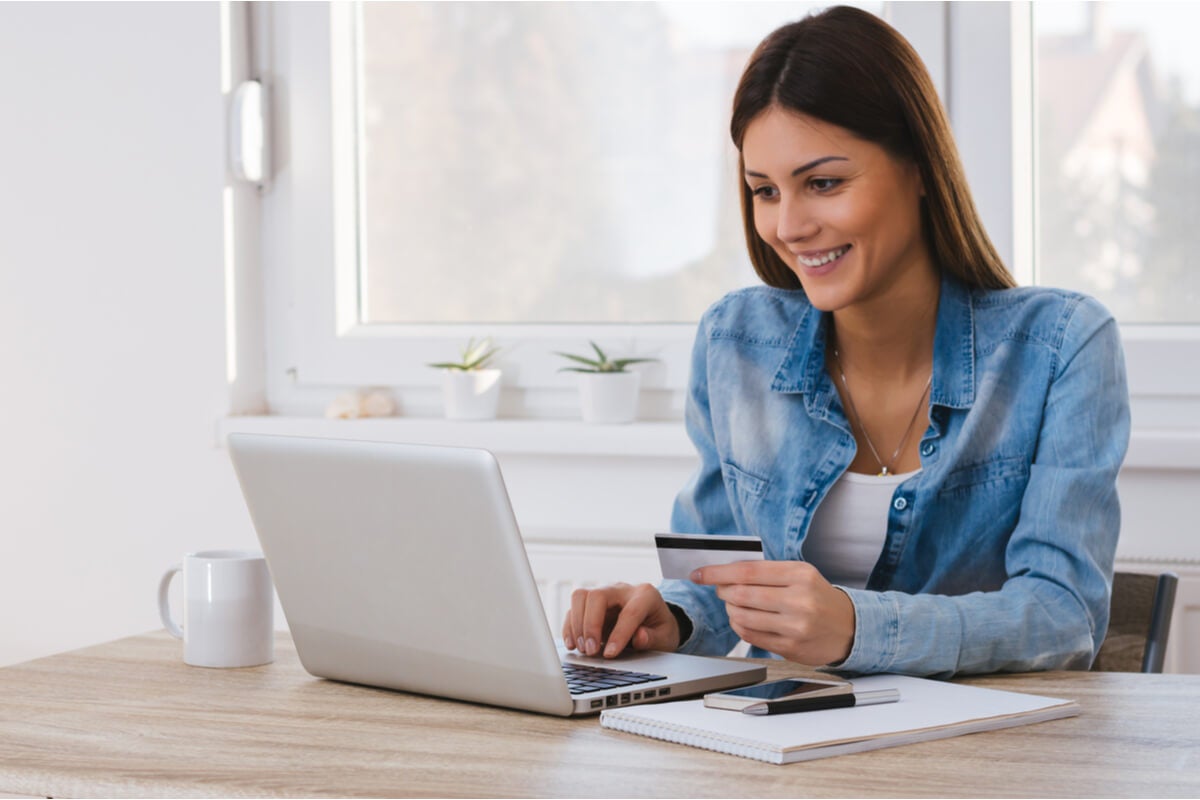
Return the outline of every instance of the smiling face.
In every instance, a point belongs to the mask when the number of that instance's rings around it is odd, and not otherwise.
[[[920,202],[922,187],[916,166],[893,158],[884,149],[834,125],[772,106],[748,124],[741,146],[746,180],[752,194],[755,230],[797,276],[811,303],[824,312],[853,308],[885,310],[889,304],[911,293],[926,293],[938,278],[921,231]]]

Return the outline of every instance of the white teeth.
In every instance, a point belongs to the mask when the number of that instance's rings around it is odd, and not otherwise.
[[[823,265],[842,256],[849,248],[849,245],[828,252],[822,256],[814,259],[807,258],[803,256],[797,256],[798,261],[805,266],[815,268]]]

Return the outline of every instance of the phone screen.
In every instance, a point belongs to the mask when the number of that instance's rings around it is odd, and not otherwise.
[[[831,684],[795,679],[787,679],[721,692],[725,695],[761,700],[773,700],[788,697],[798,696],[817,691],[826,691],[832,688]]]

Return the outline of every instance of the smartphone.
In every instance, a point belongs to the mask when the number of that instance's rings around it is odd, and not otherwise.
[[[704,706],[711,708],[733,710],[740,710],[751,705],[794,699],[800,697],[824,697],[851,693],[853,689],[852,683],[845,681],[805,679],[784,679],[717,693],[704,695]]]

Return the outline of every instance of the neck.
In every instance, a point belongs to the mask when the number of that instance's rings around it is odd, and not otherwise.
[[[940,280],[936,274],[929,274],[930,280],[914,281],[909,285],[897,287],[874,303],[857,305],[833,312],[833,344],[838,349],[843,367],[848,363],[853,372],[883,381],[902,381],[927,377],[932,369],[933,347],[940,290]]]

